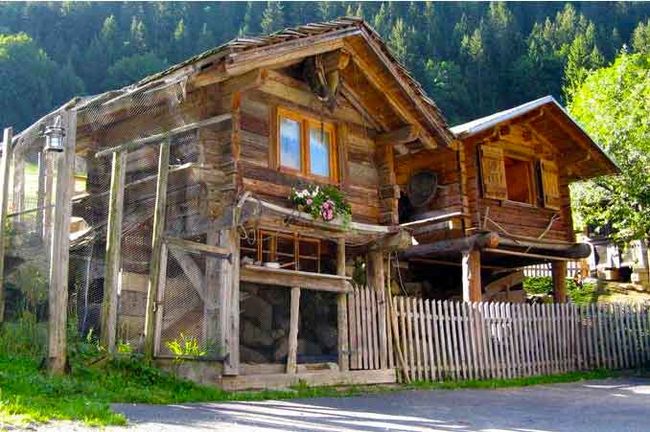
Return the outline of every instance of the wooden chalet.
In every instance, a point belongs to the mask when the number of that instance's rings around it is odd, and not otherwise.
[[[555,300],[566,302],[566,261],[588,257],[591,251],[589,245],[575,242],[571,213],[569,187],[571,182],[617,173],[619,169],[600,148],[550,95],[516,107],[450,128],[456,139],[454,146],[397,157],[395,165],[398,184],[403,192],[401,226],[410,228],[418,244],[401,253],[401,257],[409,262],[415,280],[438,280],[438,286],[445,287],[445,278],[449,289],[429,290],[429,297],[462,296],[463,300],[481,301],[512,286],[522,284],[521,274],[512,272],[524,266],[546,262],[552,263]],[[418,187],[422,181],[430,185],[432,178],[434,186],[427,188]],[[459,267],[457,272],[450,271],[449,266]]]
[[[574,242],[568,188],[569,182],[616,172],[617,168],[552,98],[548,97],[450,129],[432,99],[396,60],[374,30],[360,19],[343,18],[329,22],[305,25],[265,36],[236,39],[123,89],[72,101],[64,107],[69,144],[59,162],[59,173],[85,165],[87,188],[72,197],[71,253],[86,248],[91,255],[83,280],[76,280],[71,266],[70,285],[87,287],[101,301],[101,340],[113,351],[117,342],[127,343],[163,363],[186,356],[204,361],[173,363],[189,376],[228,388],[277,387],[305,381],[312,384],[394,382],[395,376],[388,280],[440,284],[420,294],[432,297],[461,295],[467,300],[481,300],[484,286],[507,270],[550,259],[559,276],[564,259],[586,256],[588,249]],[[351,204],[351,221],[322,221],[300,211],[288,200],[292,187],[335,185]],[[69,183],[59,181],[56,196],[72,196]],[[556,277],[557,299],[563,301],[562,277]],[[51,122],[60,110],[43,118],[41,124]],[[41,171],[46,178],[53,168],[46,163]],[[20,141],[36,128],[32,128],[13,139]],[[45,194],[44,204],[52,203],[52,195]],[[56,222],[67,224],[65,212]],[[190,350],[195,341],[203,350]]]

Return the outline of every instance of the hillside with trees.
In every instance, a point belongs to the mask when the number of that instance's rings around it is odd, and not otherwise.
[[[625,44],[635,51],[647,51],[650,44],[650,3],[493,3],[291,2],[180,3],[164,2],[69,2],[57,3],[39,2],[35,3],[4,3],[0,9],[0,123],[21,129],[55,106],[78,94],[92,94],[129,84],[142,77],[238,36],[267,33],[289,26],[350,15],[362,16],[385,38],[396,55],[412,72],[441,107],[452,125],[548,94],[566,98],[576,91],[590,70],[610,63]]]

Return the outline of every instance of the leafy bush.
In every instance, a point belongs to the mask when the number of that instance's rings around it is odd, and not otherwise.
[[[596,286],[594,283],[584,282],[582,286],[580,286],[572,279],[568,278],[566,279],[567,287],[567,293],[572,303],[580,304],[589,303],[596,300]],[[544,276],[546,277],[526,277],[523,283],[524,289],[528,294],[535,295],[552,294],[553,288],[552,277]]]

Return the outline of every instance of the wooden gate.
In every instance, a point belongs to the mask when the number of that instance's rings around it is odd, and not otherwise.
[[[385,369],[394,367],[391,339],[391,329],[387,319],[385,295],[383,291],[379,291],[366,287],[356,287],[348,296],[348,326],[350,365],[350,370],[370,370]]]

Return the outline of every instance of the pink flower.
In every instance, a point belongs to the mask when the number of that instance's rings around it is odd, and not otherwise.
[[[311,205],[313,202],[312,198],[307,198],[306,200],[306,204],[309,205]]]

